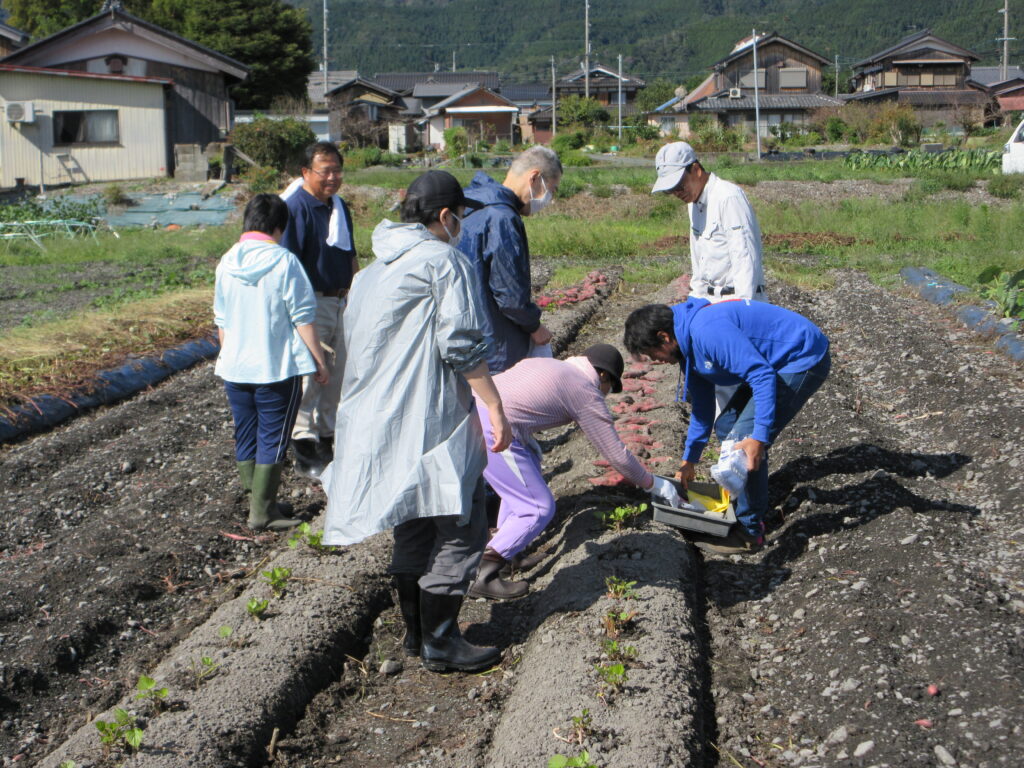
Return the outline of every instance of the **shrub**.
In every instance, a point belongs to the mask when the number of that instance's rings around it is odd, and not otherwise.
[[[585,167],[593,165],[593,160],[587,155],[579,151],[567,151],[559,154],[561,162],[564,167]]]
[[[913,108],[904,104],[889,103],[881,106],[874,118],[872,125],[871,135],[883,141],[889,141],[898,146],[911,146],[919,143],[922,131],[922,125]]]
[[[345,153],[345,169],[356,170],[379,165],[397,167],[402,165],[405,159],[402,155],[384,151],[375,146],[350,150]]]
[[[843,119],[836,115],[829,116],[825,122],[824,129],[825,135],[830,142],[839,142],[849,133],[849,127]]]
[[[449,159],[461,156],[467,153],[469,148],[469,139],[465,128],[461,126],[445,129],[443,133],[445,145],[445,153]]]
[[[243,152],[254,160],[257,164],[294,175],[298,173],[304,159],[305,148],[316,141],[316,137],[307,122],[291,117],[272,119],[258,113],[251,122],[236,125],[231,135],[233,143]]]
[[[1000,175],[993,178],[988,182],[988,192],[992,195],[1000,198],[1007,199],[1019,198],[1021,190],[1024,186],[1024,174],[1012,174],[1008,175]]]
[[[551,148],[560,155],[567,151],[580,149],[586,144],[588,137],[588,132],[581,130],[563,130],[554,137],[551,142]]]
[[[239,175],[246,185],[248,196],[252,197],[258,194],[278,192],[281,188],[281,172],[275,168],[257,165],[248,167]]]
[[[509,141],[503,139],[496,142],[493,147],[493,152],[498,154],[507,153],[511,152],[511,146]]]
[[[563,175],[556,196],[557,199],[566,199],[571,197],[582,191],[585,185],[579,178],[575,176]],[[563,157],[563,165],[565,164]]]
[[[606,131],[595,131],[592,135],[588,144],[593,147],[593,151],[600,152],[608,152],[613,144],[617,141],[616,137]]]

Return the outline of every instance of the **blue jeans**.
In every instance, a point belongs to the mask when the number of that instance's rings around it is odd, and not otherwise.
[[[779,434],[827,378],[831,365],[830,354],[826,352],[825,357],[809,370],[795,373],[780,373],[776,375],[775,418],[769,436],[770,443],[774,443]],[[745,493],[735,500],[735,508],[737,519],[747,533],[755,537],[761,537],[764,530],[764,520],[768,511],[768,454],[767,450],[758,470],[748,474]],[[749,437],[753,434],[755,409],[750,386],[743,385],[726,405],[715,424],[715,431],[720,440],[731,440],[738,441]]]

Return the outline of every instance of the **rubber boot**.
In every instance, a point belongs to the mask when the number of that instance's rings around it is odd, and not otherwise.
[[[500,575],[504,578],[511,576],[513,572],[518,571],[524,572],[530,570],[538,565],[551,554],[547,552],[541,552],[540,550],[528,555],[516,555],[510,560],[508,560],[501,570]]]
[[[236,464],[242,489],[246,493],[251,492],[253,475],[255,464],[255,460],[247,460],[245,461],[237,461]]]
[[[468,593],[470,597],[479,597],[496,600],[513,599],[526,595],[529,590],[529,585],[525,582],[513,582],[502,579],[500,573],[506,562],[504,558],[491,548],[487,548],[482,557],[475,582],[471,586]]]
[[[402,645],[406,657],[416,657],[420,656],[421,642],[420,605],[420,588],[418,584],[418,576],[406,574],[397,574],[393,577],[398,596],[399,607],[404,621],[406,630]]]
[[[283,465],[279,464],[254,464],[248,524],[252,530],[285,530],[299,525],[301,520],[284,517],[278,510],[276,501]]]
[[[487,668],[498,662],[501,654],[499,648],[472,645],[463,638],[458,626],[458,618],[463,600],[462,596],[440,595],[420,590],[420,612],[422,636],[421,656],[423,668],[431,671],[440,672],[451,670],[471,672]]]
[[[252,489],[253,476],[256,462],[252,460],[236,462],[240,480],[240,484],[245,494],[251,493]],[[280,516],[292,517],[294,511],[294,507],[291,503],[276,501],[276,509]]]

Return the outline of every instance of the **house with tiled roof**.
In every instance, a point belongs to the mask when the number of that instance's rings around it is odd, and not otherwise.
[[[755,41],[752,35],[738,41],[729,54],[710,66],[711,72],[703,82],[689,93],[679,95],[656,108],[649,118],[651,124],[659,127],[664,135],[689,136],[691,122],[695,116],[715,120],[724,126],[754,134],[757,113],[761,119],[758,128],[760,135],[769,136],[783,124],[804,125],[815,109],[841,105],[841,101],[821,91],[823,70],[831,63],[827,58],[774,32],[759,34],[756,40],[757,69],[754,68]]]

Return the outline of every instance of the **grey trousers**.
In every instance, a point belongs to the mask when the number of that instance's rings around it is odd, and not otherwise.
[[[418,575],[420,589],[439,595],[464,596],[477,571],[488,537],[488,527],[485,504],[483,479],[479,478],[474,492],[472,511],[467,525],[458,525],[459,515],[451,515],[413,519],[393,528],[394,544],[390,573],[394,575]]]
[[[310,439],[314,440],[333,439],[335,429],[336,413],[340,399],[346,359],[344,336],[343,314],[347,305],[346,298],[328,297],[316,292],[317,304],[315,325],[324,353],[325,360],[330,378],[327,386],[320,386],[310,374],[303,377],[303,394],[292,433],[293,440]]]

